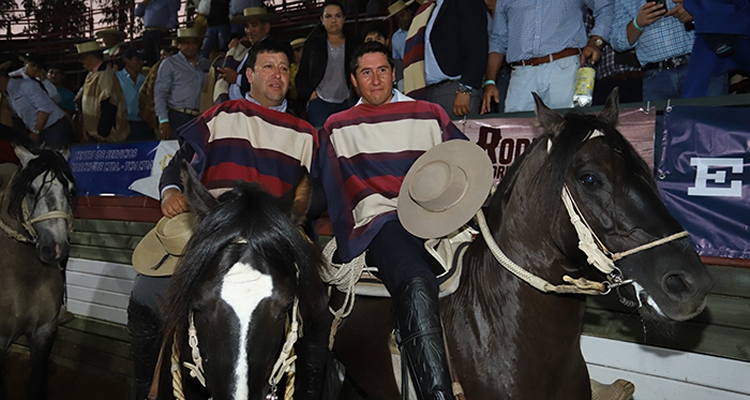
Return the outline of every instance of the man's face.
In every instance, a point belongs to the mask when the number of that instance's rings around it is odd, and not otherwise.
[[[57,68],[50,68],[47,75],[48,75],[48,79],[55,85],[59,85],[63,83],[65,77],[64,73],[61,69]]]
[[[408,30],[410,25],[413,18],[413,11],[408,7],[394,15],[395,22],[398,27],[403,30]]]
[[[180,51],[186,58],[190,59],[197,56],[198,52],[200,48],[200,39],[196,38],[183,38],[178,40],[178,47]]]
[[[371,32],[366,35],[364,42],[370,42],[375,41],[387,46],[387,38],[383,37],[380,33],[375,32]]]
[[[116,34],[107,33],[101,35],[103,41],[105,46],[109,48],[113,47],[119,43],[119,38]]]
[[[96,57],[89,53],[84,53],[79,55],[79,60],[85,69],[89,71],[93,71],[96,66],[97,65],[99,60]]]
[[[321,20],[328,34],[338,34],[342,32],[344,23],[344,17],[343,10],[336,5],[328,5],[324,10]]]
[[[124,58],[124,61],[125,69],[130,72],[131,71],[141,72],[144,64],[142,57],[134,56],[130,58]]]
[[[257,19],[255,20],[246,21],[245,32],[248,39],[253,44],[260,42],[263,38],[269,34],[271,26],[269,22],[262,21]]]
[[[280,105],[287,93],[290,77],[290,66],[288,58],[286,54],[282,52],[280,53],[261,53],[257,55],[257,58],[253,69],[248,68],[246,75],[251,88],[250,95],[262,105],[266,107]]]
[[[27,76],[31,77],[35,77],[39,76],[41,70],[36,63],[28,62],[26,62],[24,71]]]
[[[392,86],[395,79],[395,72],[388,62],[386,55],[379,52],[365,53],[359,60],[359,65],[352,78],[352,83],[359,91],[362,97],[363,103],[378,106],[386,103],[390,101],[392,97]]]
[[[160,59],[163,60],[171,56],[171,54],[169,50],[165,49],[161,49],[160,52]]]

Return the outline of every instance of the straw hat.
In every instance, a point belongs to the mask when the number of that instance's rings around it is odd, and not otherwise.
[[[117,29],[111,28],[107,28],[109,29],[104,29],[96,32],[95,35],[98,38],[103,38],[105,35],[110,34],[117,36],[119,41],[121,41],[126,37],[125,33]]]
[[[410,0],[405,3],[403,0],[398,0],[392,4],[388,7],[389,15],[384,18],[384,19],[388,19],[392,17],[409,6],[414,3],[415,0]]]
[[[200,33],[200,31],[196,28],[181,28],[177,30],[177,37],[172,36],[171,39],[175,39],[179,41],[179,39],[190,38],[200,38],[200,39],[204,38],[204,35]]]
[[[194,213],[186,212],[171,218],[163,217],[151,231],[146,234],[137,246],[132,256],[132,262],[137,272],[149,276],[168,276],[174,273],[177,262],[183,254],[186,245],[195,230],[196,224]]]
[[[398,198],[398,218],[407,231],[420,238],[436,238],[444,236],[456,230],[469,221],[474,216],[488,196],[492,183],[493,168],[485,151],[475,144],[462,140],[451,140],[433,147],[416,160],[408,172],[402,184]]]
[[[305,44],[306,40],[306,38],[298,38],[296,39],[295,39],[290,42],[290,46],[291,46],[293,50],[295,50],[301,47]]]
[[[106,48],[100,46],[98,42],[94,41],[87,42],[81,43],[75,45],[77,50],[77,54],[81,54],[95,52],[102,52]]]
[[[277,14],[273,13],[269,13],[266,7],[248,7],[243,10],[243,16],[236,16],[232,18],[231,22],[235,24],[243,24],[248,21],[256,19],[271,22],[277,22],[281,17]]]

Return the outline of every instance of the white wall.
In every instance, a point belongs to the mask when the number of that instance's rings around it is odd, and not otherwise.
[[[134,268],[130,265],[71,258],[68,262],[66,270],[67,280],[68,310],[74,314],[86,316],[124,325],[127,323],[127,307],[130,293],[136,273]]]

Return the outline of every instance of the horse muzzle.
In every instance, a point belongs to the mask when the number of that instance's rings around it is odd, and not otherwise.
[[[67,242],[56,242],[44,243],[38,240],[37,245],[37,250],[40,258],[44,263],[51,264],[58,264],[69,256],[70,244]]]

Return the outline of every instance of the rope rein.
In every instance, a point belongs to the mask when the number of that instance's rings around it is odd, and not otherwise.
[[[22,208],[23,218],[20,222],[28,234],[28,236],[16,230],[5,222],[0,217],[0,228],[11,238],[22,243],[36,244],[38,236],[32,224],[51,219],[66,219],[69,233],[73,232],[73,215],[68,212],[57,210],[51,211],[32,219],[25,197],[21,204]],[[5,192],[0,193],[0,204],[4,203]]]
[[[329,285],[328,289],[330,297],[331,286],[336,286],[346,295],[343,303],[339,309],[335,310],[329,306],[329,311],[334,315],[334,319],[329,336],[329,350],[333,349],[336,333],[343,319],[350,315],[354,307],[356,297],[354,288],[361,276],[366,264],[364,253],[348,263],[342,263],[340,268],[333,268],[332,263],[333,255],[337,249],[336,239],[332,239],[327,243],[322,252],[323,258],[328,265],[323,268],[319,268],[321,280]]]

